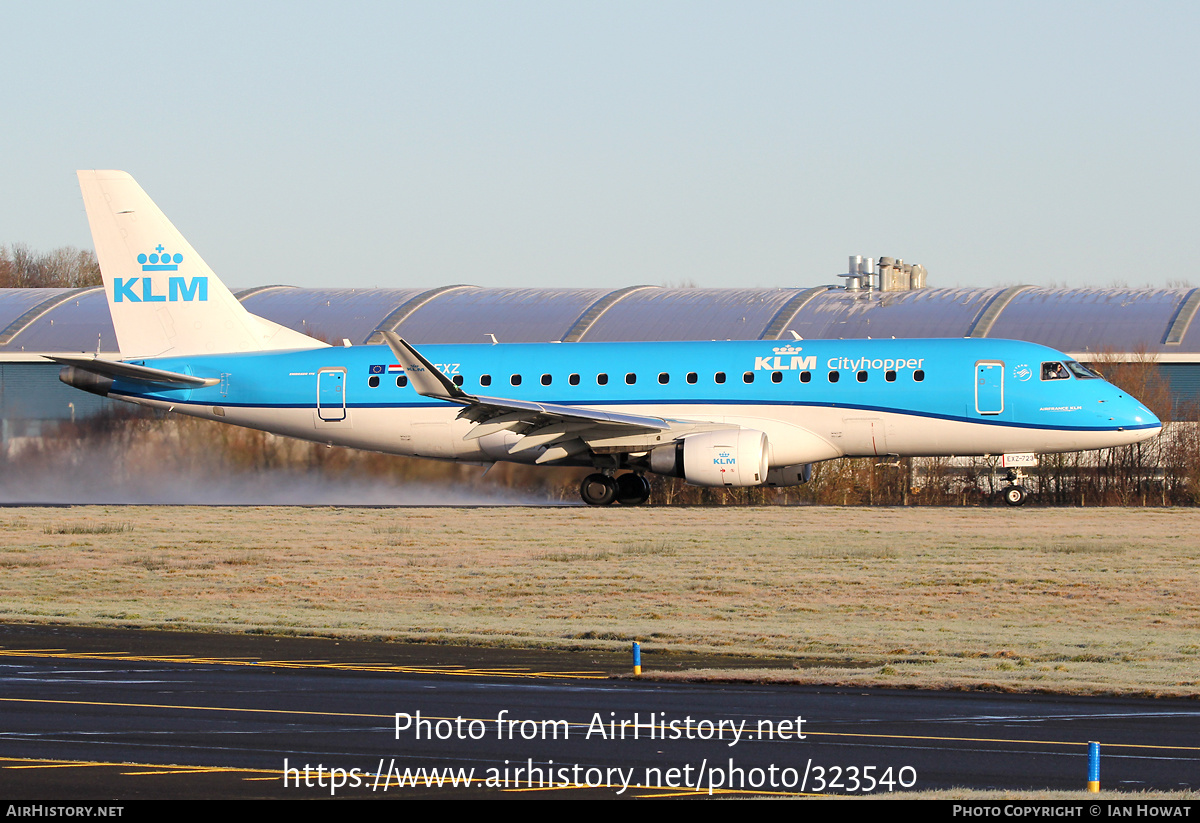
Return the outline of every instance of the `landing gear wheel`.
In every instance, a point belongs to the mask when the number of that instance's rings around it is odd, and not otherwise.
[[[1003,499],[1006,504],[1014,507],[1023,505],[1027,497],[1027,492],[1022,486],[1016,485],[1006,486],[1002,491]]]
[[[627,473],[617,478],[617,484],[616,501],[622,505],[631,506],[642,505],[648,500],[651,491],[650,484],[643,475],[636,473]]]
[[[596,506],[610,505],[616,499],[618,488],[617,481],[606,475],[599,473],[594,473],[586,477],[581,483],[580,492],[583,501],[589,505]]]

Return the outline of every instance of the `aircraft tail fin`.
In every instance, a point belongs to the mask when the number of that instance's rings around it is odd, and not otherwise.
[[[78,176],[120,351],[125,358],[275,350],[320,348],[327,344],[248,312],[214,273],[130,175],[121,171],[78,171]]]

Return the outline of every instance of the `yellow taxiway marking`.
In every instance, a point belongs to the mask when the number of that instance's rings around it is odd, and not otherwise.
[[[237,773],[245,770],[232,767],[189,767],[169,768],[144,766],[145,769],[153,768],[154,770],[144,770],[133,772],[123,772],[123,776],[165,775],[176,774],[217,773]]]
[[[0,657],[29,657],[109,661],[183,663],[201,665],[253,666],[302,669],[317,669],[358,672],[425,674],[484,677],[570,679],[607,679],[607,673],[592,670],[557,672],[537,671],[523,667],[503,668],[483,668],[449,665],[412,666],[384,663],[343,663],[318,660],[272,660],[247,657],[218,658],[183,655],[137,655],[121,652],[72,652],[62,649],[0,649]]]
[[[1088,746],[1088,742],[1007,738],[985,738],[883,734],[817,732],[805,730],[805,738],[815,737],[855,738],[952,742],[1022,744],[1056,746]],[[1102,749],[1123,748],[1180,751],[1200,751],[1200,746],[1159,745],[1124,743],[1102,743]]]
[[[322,717],[347,717],[395,721],[396,714],[359,713],[240,707],[199,706],[163,704],[60,700],[25,698],[0,698],[0,703],[50,704],[115,708],[137,708],[311,716]],[[805,739],[818,738],[929,741],[933,742],[1018,744],[1037,746],[1071,746],[1086,747],[1088,742],[1010,738],[989,738],[856,733],[805,731]],[[1104,743],[1104,750],[1127,749],[1190,752],[1200,750],[1200,746],[1162,745],[1126,743]],[[472,722],[495,723],[496,718],[477,718],[438,716],[421,716],[426,721]],[[655,725],[655,737],[643,734],[636,739],[647,740],[666,740],[669,728],[662,725]],[[567,728],[590,729],[592,722],[553,721],[566,722]],[[639,724],[638,730],[651,728],[649,724]]]
[[[82,706],[94,706],[110,708],[143,708],[200,711],[253,713],[315,716],[322,717],[350,717],[394,720],[394,714],[380,714],[316,711],[239,707],[201,706],[163,704],[60,700],[23,698],[0,698],[0,702],[15,703],[48,704]]]
[[[82,766],[100,766],[115,765],[117,764],[84,762],[64,762],[62,763],[51,763],[32,765],[19,765],[7,766],[4,768],[13,769],[37,769],[60,768],[70,768]]]
[[[707,789],[685,789],[678,787],[632,785],[628,787],[631,792],[635,789],[639,792],[656,792],[652,794],[639,794],[630,796],[650,798],[660,797],[724,795],[762,795],[791,797],[799,795],[829,797],[818,793],[809,793],[747,789],[742,790],[714,788],[711,792]],[[505,793],[547,792],[564,790],[605,789],[613,789],[615,785],[608,784],[596,786],[590,786],[586,784],[561,784],[552,786],[513,787],[499,789]]]
[[[272,780],[280,780],[284,772],[276,770],[228,767],[184,766],[173,764],[143,764],[123,762],[83,761],[68,761],[30,758],[0,757],[0,763],[13,763],[2,767],[8,769],[90,768],[95,767],[107,767],[123,769],[135,768],[139,771],[121,771],[122,776],[206,773],[219,773],[270,775],[268,777],[243,778],[243,779]]]

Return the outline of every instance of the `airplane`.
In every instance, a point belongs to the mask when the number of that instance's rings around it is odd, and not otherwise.
[[[588,505],[642,505],[650,496],[649,473],[678,477],[698,486],[788,486],[808,481],[813,463],[842,457],[989,456],[1075,451],[1133,444],[1158,435],[1162,424],[1143,404],[1060,352],[1028,342],[986,339],[903,339],[522,344],[414,345],[386,330],[385,344],[336,347],[247,312],[129,174],[118,171],[79,171],[78,175],[121,357],[55,356],[63,383],[131,403],[317,442],[402,455],[486,464],[502,461],[595,469],[581,482],[580,495]],[[1007,504],[1023,504],[1027,490],[1013,483],[1002,491]]]

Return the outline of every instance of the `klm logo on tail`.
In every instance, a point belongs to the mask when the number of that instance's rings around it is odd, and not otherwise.
[[[164,252],[164,246],[160,243],[156,248],[154,253],[148,255],[144,253],[138,255],[137,260],[142,266],[142,270],[150,272],[159,271],[178,271],[178,265],[183,261],[183,255],[178,253],[172,255]]]
[[[172,277],[168,279],[168,294],[154,294],[153,289],[154,285],[150,277],[114,278],[113,303],[126,302],[206,302],[208,298],[208,277],[194,277],[189,280],[183,277]],[[140,280],[140,289],[134,290]]]
[[[180,276],[168,278],[167,294],[154,294],[154,282],[150,277],[114,278],[113,302],[206,302],[208,298],[208,277],[194,277],[190,279]],[[165,251],[165,247],[160,243],[152,253],[140,253],[136,258],[143,272],[158,272],[177,271],[184,258],[180,253],[171,254]],[[140,288],[135,289],[140,279]]]

